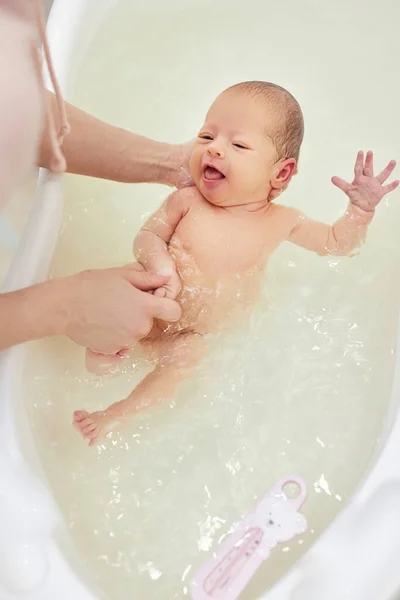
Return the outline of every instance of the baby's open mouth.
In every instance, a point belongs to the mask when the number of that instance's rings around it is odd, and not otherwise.
[[[214,167],[210,166],[205,166],[203,173],[204,179],[211,181],[213,181],[220,180],[225,178],[225,175],[219,171],[219,170]]]

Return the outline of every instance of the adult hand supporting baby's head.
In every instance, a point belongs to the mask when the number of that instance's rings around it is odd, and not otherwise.
[[[173,155],[172,158],[174,166],[171,175],[165,183],[173,187],[180,189],[186,187],[193,186],[194,183],[190,173],[190,159],[194,148],[195,140],[190,141],[182,144],[171,146]]]
[[[121,267],[99,270],[85,271],[64,280],[65,325],[60,332],[79,344],[101,353],[110,354],[118,352],[122,348],[128,348],[136,341],[146,336],[151,330],[154,318],[172,322],[179,320],[181,313],[179,305],[171,299],[156,297],[148,292],[167,284],[168,276],[163,276],[144,271],[141,266],[134,263]]]

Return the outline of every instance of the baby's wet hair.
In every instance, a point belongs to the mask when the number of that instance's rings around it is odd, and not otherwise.
[[[300,150],[304,134],[304,121],[302,111],[300,106],[296,99],[285,88],[273,83],[261,81],[245,81],[232,86],[227,90],[234,90],[243,92],[265,101],[271,107],[277,112],[278,120],[278,124],[275,130],[267,132],[274,144],[278,154],[278,159],[294,158],[298,163]]]

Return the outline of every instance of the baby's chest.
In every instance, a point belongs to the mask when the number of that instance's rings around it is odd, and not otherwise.
[[[220,216],[206,211],[199,211],[185,217],[178,226],[171,242],[171,250],[178,260],[193,260],[201,271],[213,275],[220,275],[244,272],[261,264],[276,247],[280,240],[270,231],[266,230],[265,224],[256,220],[249,220],[226,217],[224,213]]]

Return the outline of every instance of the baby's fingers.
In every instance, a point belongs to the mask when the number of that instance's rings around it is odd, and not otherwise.
[[[334,185],[340,189],[345,193],[347,193],[348,189],[350,188],[350,184],[344,180],[336,176],[333,176],[331,180]]]
[[[373,177],[373,153],[372,151],[368,151],[366,155],[364,167],[363,172],[364,175],[369,177]]]
[[[391,183],[387,185],[382,187],[383,194],[385,195],[393,191],[398,187],[400,182],[399,180],[396,180]]]
[[[364,153],[363,151],[359,151],[357,155],[357,156],[354,168],[354,173],[356,177],[359,176],[363,175],[364,163]]]
[[[388,164],[376,178],[377,181],[381,184],[386,181],[393,171],[396,165],[396,162],[397,161],[393,160],[388,163]]]

